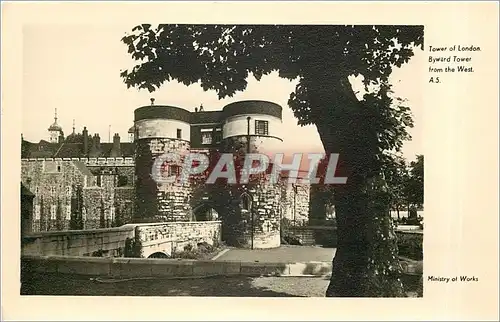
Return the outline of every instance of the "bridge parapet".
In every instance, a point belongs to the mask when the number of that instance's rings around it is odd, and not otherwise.
[[[30,234],[23,237],[22,242],[22,255],[51,255],[74,256],[101,256],[106,255],[114,257],[120,257],[124,254],[127,238],[133,239],[135,235],[134,227],[119,227],[112,228],[85,230],[57,231],[42,232]]]
[[[196,249],[198,244],[203,242],[213,245],[220,242],[221,221],[204,221],[202,222],[174,222],[162,223],[128,224],[120,227],[112,228],[85,230],[56,231],[33,233],[22,237],[22,255],[65,256],[121,257],[149,257],[154,254],[162,254],[169,257],[176,250],[182,251],[185,246],[189,244]]]
[[[195,248],[200,243],[207,243],[211,245],[218,244],[221,240],[221,221],[200,221],[198,222],[168,222],[162,223],[140,224],[135,225],[136,233],[136,237],[140,241],[142,252],[141,257],[147,258],[156,253],[162,253],[169,256],[175,251],[182,251],[185,246],[190,245]]]

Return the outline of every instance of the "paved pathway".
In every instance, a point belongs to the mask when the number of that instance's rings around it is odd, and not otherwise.
[[[254,278],[248,277],[221,277],[198,279],[189,279],[169,280],[163,279],[129,280],[119,281],[108,280],[104,283],[92,280],[88,277],[73,275],[51,274],[40,274],[36,273],[29,278],[22,279],[21,295],[72,295],[95,296],[205,296],[246,297],[324,297],[329,281],[328,277],[258,277]],[[409,295],[413,297],[417,294],[413,291]]]
[[[220,261],[237,261],[256,262],[254,261],[263,262],[278,262],[282,263],[295,262],[305,262],[316,261],[331,262],[333,258],[336,248],[325,248],[313,246],[280,246],[282,247],[271,249],[260,249],[256,250],[244,249],[230,249],[215,260]]]
[[[24,283],[21,294],[26,295],[71,295],[102,296],[207,296],[250,297],[324,297],[325,292],[328,285],[328,279],[321,277],[312,278],[296,277],[261,277],[257,278],[243,277],[236,277],[170,280],[160,279],[118,281],[114,282],[109,281],[105,283],[90,280],[88,277],[70,275],[50,274],[35,274],[32,279]]]

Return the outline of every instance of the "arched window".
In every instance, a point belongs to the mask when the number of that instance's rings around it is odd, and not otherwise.
[[[244,210],[250,211],[251,207],[251,196],[247,193],[243,193],[240,198],[241,200],[241,209]]]

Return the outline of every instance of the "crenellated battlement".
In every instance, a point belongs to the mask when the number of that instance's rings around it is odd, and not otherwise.
[[[121,158],[123,157],[117,157],[115,158],[112,157],[108,158],[28,158],[24,158],[20,160],[32,162],[35,161],[50,161],[54,162],[69,161],[78,161],[82,162],[87,166],[91,166],[89,167],[96,166],[126,166],[133,167],[135,164],[134,159],[131,157]]]

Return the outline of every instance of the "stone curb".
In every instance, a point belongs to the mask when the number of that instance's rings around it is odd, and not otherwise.
[[[41,273],[56,273],[119,278],[160,277],[192,277],[215,276],[247,276],[251,277],[266,276],[321,276],[330,275],[332,270],[331,262],[306,262],[284,263],[230,261],[159,259],[129,258],[69,257],[65,256],[22,256],[21,261],[25,271]],[[406,260],[401,263],[407,275],[422,275],[418,262]]]

